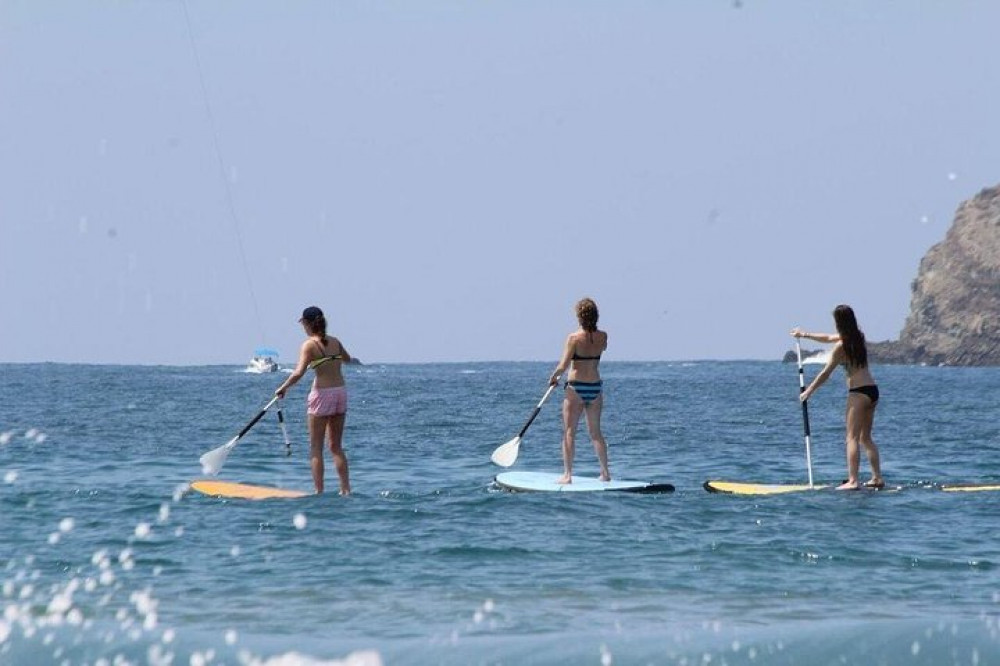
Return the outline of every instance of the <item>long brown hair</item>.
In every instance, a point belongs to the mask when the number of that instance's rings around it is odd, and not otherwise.
[[[841,339],[842,345],[846,355],[848,365],[855,368],[867,368],[868,362],[865,336],[858,326],[854,311],[849,305],[841,304],[836,307],[833,312],[836,327]]]
[[[588,333],[588,341],[590,338],[590,334],[596,332],[599,315],[598,309],[596,304],[591,298],[583,298],[576,304],[575,308],[578,321],[582,329]]]

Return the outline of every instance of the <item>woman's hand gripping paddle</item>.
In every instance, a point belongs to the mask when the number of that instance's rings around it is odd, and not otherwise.
[[[557,384],[552,384],[534,409],[527,421],[517,436],[495,449],[491,456],[492,462],[502,467],[509,467],[514,464],[518,456],[520,443],[522,438],[555,388]]]
[[[203,473],[214,476],[219,472],[224,464],[229,453],[236,445],[240,438],[248,432],[264,415],[271,406],[279,399],[278,396],[274,396],[264,407],[237,435],[224,445],[202,455],[199,460],[202,466]]]

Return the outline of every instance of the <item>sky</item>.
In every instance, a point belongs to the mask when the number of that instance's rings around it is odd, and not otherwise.
[[[1000,55],[995,46],[1000,4],[991,0],[885,2],[776,0],[468,1],[2,0],[0,4],[0,361],[147,364],[244,364],[258,345],[276,347],[290,364],[304,336],[297,319],[305,305],[319,305],[348,350],[366,363],[558,359],[566,336],[577,327],[572,305],[585,295],[596,299],[610,341],[605,360],[781,359],[793,326],[832,331],[831,311],[839,302],[853,305],[869,340],[895,339],[904,323],[920,258],[945,235],[959,203],[1000,182]]]

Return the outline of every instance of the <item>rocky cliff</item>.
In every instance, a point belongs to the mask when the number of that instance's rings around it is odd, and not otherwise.
[[[912,292],[910,312],[898,341],[871,343],[868,348],[873,361],[885,363],[918,363],[956,365],[1000,365],[1000,186],[985,189],[959,206],[951,227],[942,241],[932,247],[923,258],[911,287]]]

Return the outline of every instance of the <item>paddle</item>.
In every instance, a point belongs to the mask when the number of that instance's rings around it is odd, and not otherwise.
[[[291,443],[287,431],[283,414],[283,403],[279,400],[278,406],[277,415],[286,448],[286,456],[290,456],[292,452],[291,447]]]
[[[808,473],[808,484],[811,489],[814,486],[811,459],[811,453],[810,428],[809,423],[807,401],[801,401],[804,429],[804,435],[806,451],[806,457]],[[801,348],[799,338],[796,338],[796,348],[800,389],[800,396],[805,390],[804,373],[804,369],[802,361]]]
[[[199,460],[202,466],[203,473],[211,475],[216,475],[222,468],[231,449],[235,447],[239,439],[249,431],[264,415],[271,406],[279,399],[278,396],[274,396],[264,407],[237,435],[224,445],[202,455]]]
[[[512,439],[496,448],[491,457],[492,462],[503,467],[509,467],[514,464],[518,456],[520,443],[523,436],[538,414],[541,408],[555,388],[556,384],[552,384],[534,409],[527,421],[519,433]]]

